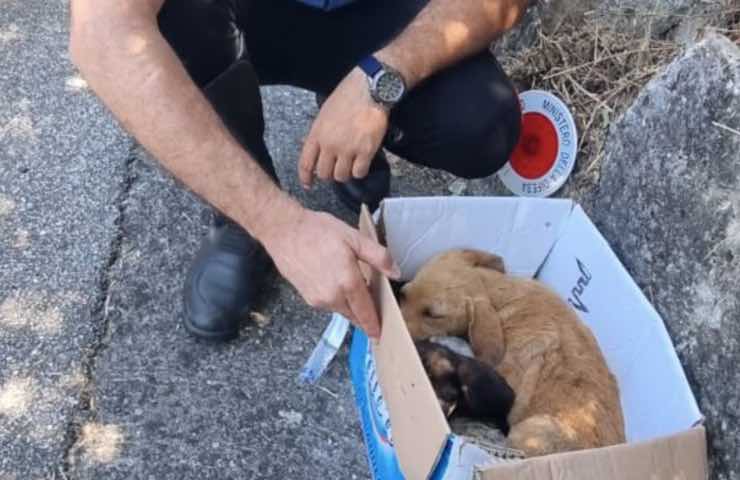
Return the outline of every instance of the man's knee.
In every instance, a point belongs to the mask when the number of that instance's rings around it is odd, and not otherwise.
[[[460,126],[461,130],[458,134],[458,146],[459,150],[456,161],[450,165],[449,171],[457,176],[470,179],[486,177],[495,173],[503,167],[509,159],[519,138],[521,123],[521,112],[518,98],[515,91],[509,87],[499,92],[482,100],[480,106],[474,118],[460,119]]]

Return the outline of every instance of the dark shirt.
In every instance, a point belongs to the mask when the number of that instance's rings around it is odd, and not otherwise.
[[[351,3],[357,0],[297,0],[300,2],[309,5],[313,7],[322,9],[326,10],[330,10],[341,7],[350,3]]]

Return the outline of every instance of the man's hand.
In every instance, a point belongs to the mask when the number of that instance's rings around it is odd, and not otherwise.
[[[260,238],[280,272],[299,292],[309,305],[342,314],[363,330],[372,338],[379,338],[381,329],[378,315],[359,267],[358,260],[363,261],[391,278],[398,279],[400,271],[384,247],[329,214],[314,212],[295,205],[282,213],[282,219]]]
[[[313,124],[309,134],[305,141],[299,164],[299,177],[304,188],[311,188],[314,174],[324,180],[332,179],[344,183],[352,178],[362,178],[367,175],[372,159],[379,148],[388,128],[388,112],[371,98],[365,74],[358,68],[354,68],[343,80],[325,102]]]

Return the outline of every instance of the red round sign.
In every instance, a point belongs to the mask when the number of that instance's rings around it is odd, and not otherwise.
[[[520,140],[513,153],[510,160],[512,168],[522,177],[529,180],[533,180],[543,177],[553,166],[557,158],[559,147],[558,135],[551,121],[541,113],[533,112],[523,114]]]
[[[520,94],[520,101],[522,109],[522,118],[520,138],[508,163],[497,173],[503,184],[515,195],[535,197],[547,197],[556,192],[566,181],[575,164],[578,144],[576,127],[572,116],[565,104],[551,93],[539,90],[531,90]]]

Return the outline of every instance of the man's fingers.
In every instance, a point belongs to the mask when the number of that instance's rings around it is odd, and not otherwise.
[[[359,259],[364,261],[394,280],[400,279],[401,273],[399,266],[395,263],[387,249],[369,238],[357,233],[355,237],[356,239],[356,244],[354,249],[356,254]]]
[[[367,154],[360,154],[356,157],[352,167],[352,176],[357,179],[360,179],[366,177],[369,171],[370,163],[371,165],[372,156]]]
[[[319,154],[319,145],[309,136],[305,142],[302,151],[299,163],[299,176],[301,183],[304,188],[310,188],[313,182],[314,173]]]
[[[363,280],[358,267],[354,267],[353,279],[345,290],[347,302],[352,312],[352,317],[355,321],[365,332],[371,338],[379,338],[381,331],[377,312],[367,287]]]
[[[336,157],[332,154],[328,152],[324,149],[321,149],[317,166],[316,167],[316,175],[323,180],[328,180],[332,178],[334,173],[334,169],[336,161]]]
[[[334,169],[334,180],[341,182],[346,182],[351,179],[352,173],[353,159],[350,157],[340,157],[337,162]]]

